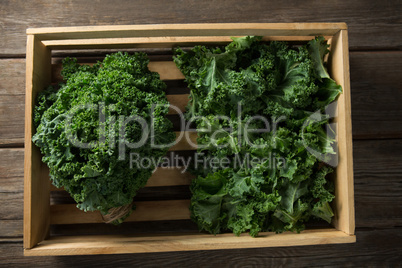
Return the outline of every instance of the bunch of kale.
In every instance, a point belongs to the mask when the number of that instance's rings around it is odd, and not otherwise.
[[[343,90],[329,76],[324,65],[324,58],[328,51],[328,46],[323,37],[318,37],[302,46],[293,48],[282,42],[272,42],[268,45],[261,42],[261,37],[236,38],[224,48],[210,48],[203,46],[197,46],[188,51],[177,49],[174,61],[184,75],[191,91],[187,119],[196,122],[198,136],[198,152],[203,154],[204,159],[214,159],[215,163],[225,162],[227,166],[202,165],[194,166],[193,171],[198,177],[192,182],[191,216],[201,229],[216,234],[230,229],[237,235],[248,231],[252,237],[257,236],[260,231],[269,231],[280,232],[288,230],[298,232],[304,229],[304,223],[313,217],[323,219],[330,222],[333,215],[330,204],[334,197],[333,186],[325,176],[333,170],[322,162],[328,163],[336,157],[334,139],[325,132],[330,119],[325,109]],[[243,159],[250,158],[263,159],[251,165],[244,165]]]
[[[166,86],[159,78],[159,74],[149,71],[148,66],[149,60],[144,53],[129,54],[120,52],[108,55],[104,60],[92,66],[86,65],[79,65],[75,59],[66,58],[63,62],[62,76],[65,80],[58,90],[50,87],[38,96],[38,102],[34,110],[34,122],[36,130],[32,140],[40,148],[43,155],[43,162],[48,165],[52,182],[57,187],[63,187],[78,202],[77,207],[85,211],[99,210],[103,214],[107,214],[109,209],[130,204],[139,189],[145,186],[155,167],[143,168],[136,166],[130,166],[130,153],[136,153],[141,157],[163,157],[169,148],[161,146],[157,148],[151,145],[150,126],[155,130],[152,137],[154,145],[162,145],[174,141],[176,135],[171,130],[172,124],[165,116],[168,111],[168,102],[165,95]],[[120,223],[123,217],[114,222]]]

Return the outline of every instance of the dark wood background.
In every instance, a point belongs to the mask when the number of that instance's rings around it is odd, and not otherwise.
[[[19,1],[0,1],[0,267],[31,266],[64,266],[68,267],[105,266],[115,267],[126,266],[226,266],[230,267],[257,266],[311,267],[318,266],[350,267],[377,266],[401,267],[402,261],[402,56],[402,1],[381,0],[357,1],[338,0],[329,2],[309,0],[293,2],[285,0],[256,1],[161,1],[150,0],[142,1],[51,1],[45,0]],[[357,243],[353,244],[256,249],[113,255],[64,257],[23,257],[22,240],[23,222],[23,187],[25,60],[26,28],[35,27],[134,24],[167,23],[203,23],[207,22],[347,22],[349,30],[351,86],[352,90],[352,105],[356,225]]]

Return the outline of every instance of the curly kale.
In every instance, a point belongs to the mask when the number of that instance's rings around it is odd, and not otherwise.
[[[305,228],[304,223],[312,218],[319,218],[330,222],[333,215],[330,204],[334,197],[333,187],[325,175],[332,172],[331,168],[322,164],[335,156],[335,140],[327,134],[325,128],[329,122],[329,116],[325,111],[326,106],[334,101],[342,90],[329,76],[325,66],[324,58],[328,51],[328,46],[323,37],[317,37],[301,47],[291,47],[283,42],[262,43],[260,37],[248,37],[232,38],[233,42],[223,48],[216,48],[197,46],[189,51],[176,48],[174,61],[185,76],[191,92],[186,118],[197,123],[199,153],[203,153],[204,159],[214,159],[218,162],[227,161],[227,166],[199,165],[192,168],[197,177],[192,181],[191,216],[201,229],[215,234],[230,230],[237,235],[247,231],[252,236],[257,236],[260,231],[300,231]],[[245,159],[261,159],[249,165]],[[267,128],[266,121],[270,123]]]
[[[99,210],[102,214],[107,214],[109,209],[130,204],[139,189],[145,186],[155,167],[151,164],[149,168],[130,167],[130,153],[136,153],[140,157],[163,157],[168,149],[165,145],[157,148],[151,144],[162,145],[175,141],[175,134],[171,130],[172,124],[165,116],[168,111],[168,102],[165,95],[166,86],[159,78],[159,74],[149,71],[148,66],[149,60],[144,53],[129,54],[119,53],[107,55],[103,61],[93,65],[79,65],[76,59],[66,58],[63,62],[62,76],[65,80],[58,91],[51,87],[39,94],[34,112],[34,123],[37,130],[32,139],[41,150],[44,162],[48,165],[51,181],[57,187],[63,187],[77,201],[77,207],[85,211]],[[153,137],[147,134],[153,126]],[[138,143],[143,146],[134,146]]]

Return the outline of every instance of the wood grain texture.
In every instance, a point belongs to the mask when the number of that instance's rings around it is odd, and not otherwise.
[[[0,193],[0,200],[1,204],[6,204],[0,211],[0,222],[3,220],[21,220],[22,222],[23,216],[23,192],[7,192],[3,193]],[[2,229],[1,232],[3,232]]]
[[[157,252],[184,251],[225,249],[239,249],[267,247],[297,246],[348,243],[353,243],[356,241],[355,236],[350,236],[341,231],[333,229],[317,229],[301,231],[300,233],[286,232],[280,234],[272,233],[260,233],[258,238],[254,238],[245,233],[235,237],[232,233],[214,235],[194,233],[192,234],[175,234],[135,236],[123,236],[119,235],[113,236],[70,236],[52,237],[42,242],[36,247],[32,249],[23,251],[25,256],[49,256],[103,254],[113,254]]]
[[[24,150],[19,148],[19,149],[8,148],[6,149],[0,149],[0,182],[1,180],[0,189],[0,193],[18,193],[23,192],[24,187],[23,182],[23,168]]]
[[[389,140],[365,141],[354,141],[354,158],[355,190],[356,226],[363,227],[381,227],[402,226],[402,165],[402,139],[389,139]]]
[[[117,267],[153,267],[161,265],[165,267],[324,267],[397,267],[402,261],[402,247],[400,241],[402,237],[402,228],[380,230],[370,229],[357,229],[357,242],[353,244],[308,246],[298,247],[286,247],[251,249],[215,250],[183,252],[172,252],[148,254],[98,255],[94,256],[58,257],[23,257],[22,244],[18,242],[0,243],[0,265],[7,267],[26,267],[27,263],[31,263],[41,267],[83,267],[94,266]]]
[[[9,239],[16,239],[20,238],[20,240],[22,240],[23,234],[23,222],[22,220],[18,220],[12,219],[14,220],[1,220],[0,239],[0,244],[2,241],[6,241]]]
[[[25,59],[2,59],[0,62],[0,146],[8,145],[9,146],[15,145],[23,143],[24,135],[24,111],[25,89]],[[13,117],[9,116],[13,114]],[[12,118],[17,120],[11,120]]]
[[[379,139],[380,138],[402,138],[402,125],[401,121],[402,115],[402,84],[401,80],[402,60],[402,52],[373,52],[369,53],[361,52],[353,52],[350,57],[352,110],[353,137],[358,139],[369,138]]]
[[[0,40],[1,55],[25,55],[26,28],[33,27],[99,25],[154,24],[163,23],[195,23],[240,22],[347,22],[351,36],[350,45],[352,49],[371,49],[386,48],[401,49],[402,30],[400,16],[401,5],[399,1],[385,1],[380,4],[374,1],[342,1],[328,2],[306,1],[298,3],[292,3],[276,0],[269,3],[255,0],[245,2],[240,0],[212,2],[201,2],[193,0],[183,2],[169,1],[160,2],[155,0],[141,1],[129,1],[125,0],[99,4],[95,5],[96,9],[90,15],[87,11],[95,8],[93,4],[76,0],[70,1],[50,2],[41,0],[29,1],[2,1],[0,12],[0,36],[6,36]],[[320,11],[319,16],[313,15],[311,7]],[[375,41],[371,38],[376,35]],[[47,17],[42,14],[49,14]]]
[[[146,38],[144,39],[138,39],[138,43],[150,42],[152,43],[177,42],[201,42],[205,41],[210,42],[216,41],[221,42],[225,42],[230,41],[230,35],[244,35],[248,34],[253,35],[282,36],[303,36],[303,40],[305,36],[311,36],[319,32],[325,35],[333,35],[340,30],[346,30],[347,26],[344,22],[336,23],[329,23],[325,22],[313,23],[226,23],[178,23],[126,25],[87,26],[30,28],[25,32],[29,35],[35,35],[41,38],[48,47],[48,41],[58,41],[69,40],[68,43],[80,40],[93,39],[136,38]],[[198,39],[202,36],[207,39]]]

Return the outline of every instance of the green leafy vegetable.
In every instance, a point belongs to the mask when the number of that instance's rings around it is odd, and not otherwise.
[[[326,127],[329,122],[329,116],[325,111],[326,106],[334,101],[343,89],[329,77],[324,60],[329,48],[323,37],[318,37],[302,46],[294,48],[283,42],[272,42],[268,45],[261,42],[261,37],[248,37],[233,38],[233,42],[223,48],[216,48],[197,46],[187,52],[176,48],[174,61],[185,77],[191,91],[189,104],[186,115],[187,119],[196,122],[198,134],[198,152],[203,154],[205,158],[228,159],[229,165],[218,167],[199,165],[192,168],[197,177],[192,183],[191,216],[201,229],[214,234],[229,230],[238,235],[244,232],[249,232],[251,236],[257,236],[260,231],[300,231],[304,229],[304,223],[312,218],[319,218],[330,222],[333,215],[330,204],[334,197],[332,184],[325,176],[333,170],[323,164],[336,156],[334,137],[327,135]],[[258,159],[247,163],[247,159]]]
[[[134,166],[130,167],[130,154],[135,153],[142,157],[162,157],[167,151],[167,147],[156,148],[151,146],[151,138],[148,134],[150,125],[154,128],[153,142],[158,145],[166,144],[175,140],[175,135],[171,130],[171,122],[164,118],[168,111],[168,103],[164,90],[166,86],[159,78],[158,74],[148,70],[148,57],[143,53],[130,54],[119,53],[107,55],[103,61],[91,66],[78,64],[76,59],[65,58],[62,73],[65,80],[58,91],[50,87],[38,96],[38,102],[34,111],[34,121],[36,132],[32,139],[44,155],[43,160],[49,167],[51,180],[55,186],[64,188],[78,203],[77,207],[86,211],[100,210],[102,214],[107,214],[109,209],[126,205],[131,203],[138,190],[144,186],[154,169],[153,165],[146,169]],[[133,146],[137,143],[143,146]]]

